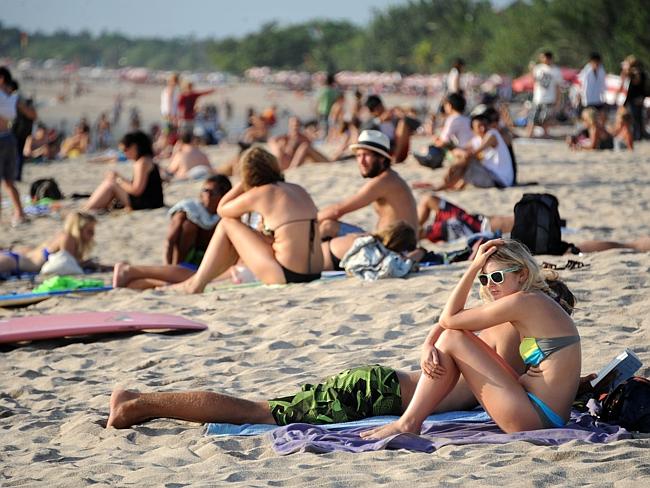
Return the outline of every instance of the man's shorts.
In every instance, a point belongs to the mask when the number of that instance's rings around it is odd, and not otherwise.
[[[357,233],[365,233],[365,230],[360,227],[350,224],[343,222],[339,222],[339,229],[337,235],[339,237],[350,234]]]
[[[307,384],[302,386],[301,391],[294,395],[268,400],[272,415],[279,426],[291,423],[327,424],[358,420],[373,416],[392,415],[400,415],[402,406],[400,385],[396,370],[377,365],[372,365],[350,369],[328,378],[322,383],[315,385]]]
[[[534,125],[541,126],[550,121],[551,117],[553,113],[553,104],[536,104],[529,117],[529,122],[532,122]]]
[[[15,137],[12,132],[7,132],[0,134],[0,179],[8,182],[12,182],[15,180],[17,165],[17,145]]]
[[[478,160],[472,160],[466,170],[463,176],[463,179],[466,183],[471,184],[479,188],[489,188],[498,186],[498,185],[493,176]]]

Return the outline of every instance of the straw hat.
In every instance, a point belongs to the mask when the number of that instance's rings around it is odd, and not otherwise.
[[[391,160],[390,149],[390,142],[388,136],[377,130],[363,130],[360,135],[357,143],[350,145],[349,148],[354,152],[358,149],[366,149],[377,153]]]

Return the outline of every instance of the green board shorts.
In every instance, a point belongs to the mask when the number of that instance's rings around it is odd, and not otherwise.
[[[286,425],[290,423],[325,424],[357,420],[373,416],[390,415],[400,415],[402,406],[400,386],[397,374],[393,369],[377,365],[372,365],[349,369],[328,378],[324,382],[315,385],[307,384],[302,386],[301,391],[294,395],[268,400],[271,413],[278,425]]]

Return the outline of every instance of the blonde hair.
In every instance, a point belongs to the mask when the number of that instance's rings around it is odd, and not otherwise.
[[[246,190],[259,186],[284,180],[277,158],[272,154],[260,146],[253,146],[244,152],[240,159],[241,176],[244,188]]]
[[[83,228],[90,223],[94,224],[98,221],[94,216],[83,212],[75,211],[68,214],[65,220],[63,229],[65,234],[69,235],[76,241],[79,254],[79,257],[83,259],[84,256],[91,251],[94,246],[94,239],[88,242],[84,242],[81,237],[81,233]]]
[[[415,231],[411,225],[404,221],[397,221],[372,235],[382,243],[386,248],[399,253],[407,251],[411,251],[415,249],[417,245],[417,239]]]
[[[593,107],[589,107],[585,109],[584,109],[582,113],[582,119],[591,125],[596,125],[597,119],[597,111]]]
[[[571,314],[575,303],[575,298],[566,285],[558,279],[558,274],[550,270],[541,270],[539,266],[526,246],[520,242],[512,239],[504,239],[504,244],[497,247],[496,251],[489,257],[487,261],[496,261],[503,264],[505,268],[518,267],[520,272],[527,269],[527,277],[521,287],[521,291],[538,291],[548,295],[560,304],[567,313]],[[494,301],[485,286],[480,286],[480,296],[485,301]]]

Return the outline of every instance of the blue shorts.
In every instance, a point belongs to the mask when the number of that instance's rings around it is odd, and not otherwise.
[[[357,233],[365,233],[365,230],[357,226],[343,222],[339,222],[339,229],[337,235],[339,237],[350,234]]]

